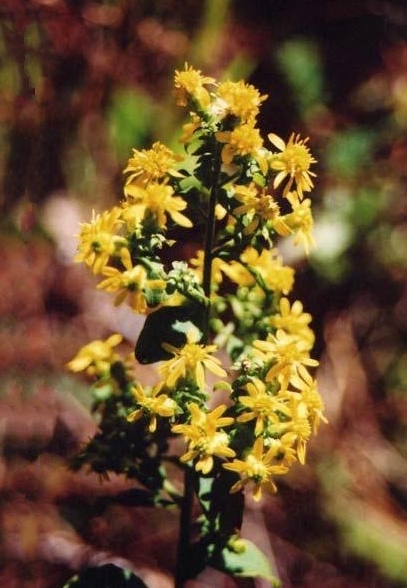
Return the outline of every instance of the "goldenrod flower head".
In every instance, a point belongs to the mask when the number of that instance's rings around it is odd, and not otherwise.
[[[182,161],[183,157],[175,153],[160,142],[155,142],[149,150],[144,149],[140,150],[133,149],[133,156],[128,160],[128,164],[122,173],[128,173],[129,175],[126,180],[126,184],[134,183],[143,187],[150,182],[158,182],[166,179],[168,175],[172,175],[176,177],[182,177],[181,174],[173,169],[175,164]]]
[[[248,422],[256,418],[255,430],[254,433],[256,437],[262,434],[267,427],[269,422],[275,422],[279,420],[278,413],[284,410],[283,404],[279,398],[268,390],[267,385],[262,381],[254,377],[252,381],[247,383],[246,387],[248,394],[239,396],[238,399],[241,404],[250,410],[243,413],[237,417],[237,422]]]
[[[286,196],[295,182],[299,198],[303,199],[303,192],[309,192],[313,187],[313,183],[311,177],[317,175],[310,171],[311,164],[316,162],[311,153],[307,145],[308,138],[303,139],[293,133],[286,144],[281,138],[274,134],[269,134],[268,138],[281,152],[272,156],[269,162],[270,168],[278,172],[274,180],[274,187],[277,188],[285,178],[289,178],[283,190],[283,195]]]
[[[294,375],[291,379],[291,385],[298,389],[300,391],[302,399],[307,406],[308,414],[314,433],[316,433],[321,421],[325,423],[329,422],[323,414],[324,410],[324,405],[321,397],[318,391],[317,381],[305,370],[301,370],[301,375]]]
[[[184,436],[185,440],[189,442],[188,450],[180,459],[184,462],[197,459],[195,469],[205,474],[209,473],[213,467],[213,456],[228,458],[234,457],[235,453],[228,445],[229,439],[227,433],[223,431],[218,431],[217,429],[231,425],[234,419],[230,417],[221,417],[226,409],[226,405],[220,405],[209,413],[199,407],[196,403],[191,403],[187,406],[191,416],[189,424],[179,424],[172,427],[173,432]]]
[[[287,466],[289,469],[297,460],[297,454],[296,450],[293,446],[293,440],[291,434],[283,434],[280,438],[268,437],[264,438],[264,445],[270,450],[270,454],[273,455],[279,464]]]
[[[95,214],[94,210],[91,223],[80,223],[81,229],[79,236],[78,252],[75,258],[75,262],[83,262],[92,269],[95,274],[100,273],[108,262],[110,257],[127,244],[126,240],[118,235],[117,233],[123,223],[120,218],[121,212],[120,208],[114,207],[110,211],[106,211],[101,214]]]
[[[236,156],[240,157],[251,156],[255,158],[260,155],[263,142],[258,129],[249,124],[241,124],[231,131],[218,132],[216,136],[219,142],[225,143],[221,155],[223,163],[227,164],[231,163]]]
[[[175,356],[159,366],[158,370],[164,379],[167,386],[171,388],[175,386],[180,379],[186,379],[196,383],[202,391],[205,387],[205,368],[214,374],[223,377],[227,375],[225,370],[221,367],[221,363],[219,359],[210,355],[217,350],[217,345],[203,345],[198,343],[200,336],[199,331],[191,329],[187,334],[187,342],[183,347],[177,348],[167,343],[163,343],[163,348]]]
[[[260,95],[259,91],[253,86],[242,81],[234,82],[230,81],[226,81],[219,84],[217,91],[217,96],[221,102],[220,108],[223,112],[224,116],[229,115],[235,116],[243,122],[253,122],[258,114],[260,105],[267,97],[267,95]]]
[[[303,244],[307,254],[311,245],[313,222],[308,194],[313,187],[314,162],[307,140],[293,133],[286,142],[276,135],[267,135],[274,147],[266,149],[256,122],[259,110],[266,97],[245,81],[219,83],[186,63],[183,69],[175,71],[174,92],[176,103],[189,109],[190,119],[183,127],[181,142],[186,143],[187,160],[157,140],[149,149],[134,149],[125,168],[124,199],[120,206],[93,217],[91,222],[82,224],[76,261],[81,261],[102,277],[96,288],[114,293],[116,306],[126,300],[134,311],[145,314],[162,303],[167,307],[149,316],[136,347],[136,358],[144,363],[170,357],[157,367],[161,382],[154,386],[138,385],[115,349],[123,339],[119,334],[85,345],[67,366],[75,372],[83,370],[97,378],[97,385],[106,384],[106,395],[117,390],[117,407],[105,402],[98,405],[103,418],[108,410],[121,418],[129,389],[134,395],[134,405],[126,411],[128,422],[142,421],[146,436],[142,444],[150,442],[154,433],[158,468],[164,456],[168,434],[181,435],[186,445],[178,461],[199,472],[199,476],[220,476],[223,468],[235,473],[231,493],[251,488],[256,501],[260,499],[264,488],[276,492],[275,476],[285,474],[295,461],[305,462],[307,440],[325,418],[322,400],[310,370],[319,363],[310,357],[314,336],[309,325],[311,318],[298,300],[291,303],[286,297],[294,286],[294,268],[285,265],[274,245],[275,237],[293,235],[294,242]],[[198,230],[207,222],[202,238],[206,251],[198,251],[188,263],[169,256],[169,249],[161,250],[172,227],[193,227],[190,217],[197,220]],[[212,388],[230,391],[230,409],[223,404],[212,410],[208,407],[209,387],[206,379],[223,379],[228,375],[217,355],[218,345],[223,345],[233,361],[237,376],[233,382],[218,381]],[[224,534],[231,520],[222,512],[218,530]],[[139,458],[128,445],[129,458]],[[208,339],[213,332],[217,335],[214,342]],[[211,300],[211,314],[205,305]],[[284,196],[284,207],[277,197]],[[207,527],[202,527],[204,541]]]
[[[311,202],[309,198],[305,198],[301,203],[296,192],[288,192],[287,197],[293,208],[292,212],[284,216],[284,221],[296,235],[294,240],[294,244],[302,244],[307,255],[309,254],[310,247],[314,245],[315,243],[312,232],[313,232],[313,218],[311,208]]]
[[[298,460],[301,464],[305,464],[306,450],[306,445],[311,433],[311,427],[309,421],[309,417],[308,408],[301,395],[292,391],[288,397],[288,406],[290,413],[290,419],[285,422],[282,422],[278,428],[278,432],[285,431],[284,438],[294,446],[295,443]],[[273,433],[273,426],[271,426],[269,430]]]
[[[137,265],[133,267],[130,257],[127,257],[122,261],[126,269],[122,270],[108,266],[104,268],[103,273],[106,278],[96,286],[99,289],[103,289],[109,292],[119,292],[115,299],[115,305],[118,306],[127,298],[130,306],[135,312],[141,313],[145,313],[148,309],[145,292],[146,288],[165,291],[166,283],[162,280],[157,279],[153,280],[148,279],[146,269],[141,265]]]
[[[228,263],[224,262],[220,260],[222,262],[218,268],[233,282],[241,286],[251,286],[256,283],[256,279],[245,266],[246,265],[236,261],[232,261]]]
[[[150,183],[143,187],[132,184],[125,185],[125,190],[126,200],[123,204],[123,208],[122,217],[127,223],[129,230],[133,229],[147,219],[152,219],[158,229],[167,229],[167,215],[176,223],[181,226],[188,228],[192,227],[192,222],[184,215],[180,211],[185,210],[187,204],[182,197],[174,195],[174,191],[172,187],[166,184]]]
[[[294,269],[289,266],[283,266],[282,259],[278,254],[276,249],[269,250],[265,249],[259,254],[254,247],[248,247],[241,256],[241,259],[244,264],[257,272],[262,278],[266,286],[271,290],[288,294],[292,289],[294,281]]]
[[[146,415],[149,419],[148,431],[152,433],[155,432],[157,425],[157,416],[166,417],[172,417],[175,413],[177,406],[176,402],[164,393],[161,393],[162,383],[152,388],[143,389],[142,385],[136,384],[132,390],[137,404],[139,407],[128,415],[127,420],[130,422],[134,422]]]
[[[278,254],[276,249],[268,250],[264,249],[260,254],[254,247],[248,246],[240,256],[241,262],[233,261],[229,263],[224,262],[219,265],[219,269],[231,280],[240,286],[252,286],[256,284],[256,273],[260,276],[265,287],[276,292],[287,294],[291,291],[294,283],[294,268],[282,265],[282,259]]]
[[[197,70],[185,63],[184,70],[180,71],[176,70],[175,74],[174,83],[175,88],[174,93],[176,100],[176,104],[182,106],[187,106],[193,100],[204,110],[206,110],[210,104],[211,99],[209,93],[204,86],[210,84],[214,84],[217,82],[212,78],[207,76],[203,76],[200,70]]]
[[[105,340],[96,340],[82,347],[77,354],[67,365],[68,369],[74,372],[86,371],[89,375],[102,377],[107,375],[110,371],[111,365],[120,359],[114,348],[122,342],[123,337],[119,334],[114,334]]]
[[[248,235],[253,233],[261,226],[265,223],[272,221],[277,232],[282,235],[287,235],[292,232],[280,215],[279,207],[273,196],[269,195],[265,189],[260,189],[253,183],[247,186],[243,185],[236,185],[233,189],[234,197],[239,201],[243,203],[232,210],[234,215],[248,215],[249,223],[243,232]]]
[[[309,341],[309,350],[312,347],[315,337],[313,332],[309,325],[312,319],[311,314],[303,312],[303,305],[298,299],[291,305],[289,299],[282,297],[279,303],[279,313],[273,314],[270,318],[270,324],[277,329],[281,329],[290,334],[299,336],[301,338]]]
[[[288,470],[287,466],[275,462],[275,451],[273,446],[264,452],[264,441],[262,437],[256,438],[256,440],[250,453],[246,456],[245,460],[234,459],[233,462],[223,464],[224,468],[235,472],[240,475],[240,480],[233,485],[230,491],[233,493],[242,489],[249,483],[253,488],[253,497],[255,501],[259,501],[261,497],[263,487],[272,493],[276,492],[276,486],[271,476],[285,474]]]
[[[314,367],[318,365],[318,361],[310,358],[309,355],[310,348],[309,341],[296,335],[287,334],[284,330],[280,329],[274,335],[270,335],[267,341],[256,340],[252,343],[256,353],[259,353],[263,360],[272,362],[272,364],[266,376],[266,381],[270,381],[278,377],[282,390],[286,390],[293,376],[303,373],[304,366],[310,366]]]

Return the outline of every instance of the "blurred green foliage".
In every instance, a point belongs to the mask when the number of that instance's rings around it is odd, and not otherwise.
[[[154,112],[154,108],[151,100],[144,93],[129,89],[118,89],[112,94],[106,116],[110,140],[113,151],[117,156],[120,161],[125,161],[131,153],[132,148],[147,144],[150,136]]]
[[[347,180],[358,174],[361,175],[371,163],[372,159],[373,151],[377,137],[375,132],[369,129],[363,128],[352,127],[343,131],[336,132],[329,143],[326,150],[324,163],[331,174],[335,174],[337,180],[342,179]]]
[[[294,93],[298,109],[301,115],[306,118],[311,113],[314,108],[323,104],[324,100],[324,75],[320,52],[317,43],[311,38],[291,38],[279,46],[275,57],[280,68],[290,85]]]

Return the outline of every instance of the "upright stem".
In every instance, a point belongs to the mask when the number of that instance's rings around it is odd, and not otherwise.
[[[212,260],[215,237],[215,211],[218,198],[219,184],[219,179],[221,168],[220,148],[217,145],[214,159],[213,174],[213,179],[210,193],[210,197],[208,207],[208,213],[206,230],[204,256],[203,279],[203,287],[205,296],[210,300],[212,275]],[[209,333],[210,302],[208,302],[206,313],[206,319],[204,325],[205,331],[203,334],[203,342],[206,343],[208,339]]]
[[[186,564],[188,564],[190,556],[189,552],[191,529],[191,518],[193,502],[194,480],[194,472],[191,468],[187,467],[184,476],[184,494],[181,507],[179,529],[179,536],[177,550],[175,588],[183,588],[185,582],[187,578],[185,572]]]
[[[183,588],[185,582],[187,578],[186,570],[190,557],[191,517],[192,513],[194,489],[194,470],[188,467],[185,469],[184,482],[184,494],[181,506],[179,536],[177,550],[177,558],[176,569],[175,588]],[[212,254],[215,238],[215,208],[217,203],[219,186],[219,179],[221,168],[220,148],[217,145],[214,157],[212,182],[209,199],[204,254],[203,281],[203,287],[205,296],[209,301],[211,292],[212,266]],[[207,342],[209,334],[210,303],[208,302],[204,324],[203,343]]]

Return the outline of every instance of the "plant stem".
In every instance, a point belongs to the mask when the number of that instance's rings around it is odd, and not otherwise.
[[[194,482],[194,470],[187,466],[184,476],[184,494],[181,506],[179,530],[179,536],[177,550],[176,575],[175,582],[175,588],[183,588],[185,582],[187,578],[187,574],[185,573],[186,567],[191,564],[189,560],[190,556],[189,552],[190,540],[191,518],[193,502]]]
[[[210,300],[211,290],[212,269],[213,249],[215,238],[215,210],[218,198],[219,184],[219,179],[221,168],[220,148],[218,145],[215,152],[213,168],[213,177],[208,207],[204,254],[203,281],[203,287],[205,296]],[[203,334],[203,343],[207,342],[209,335],[210,301],[208,303],[206,313],[206,318],[204,326],[205,330]]]
[[[176,569],[175,588],[183,588],[185,582],[188,576],[186,570],[190,564],[190,557],[191,519],[193,503],[194,487],[194,478],[195,472],[193,468],[187,467],[184,476],[184,493],[181,505],[179,536],[178,540]],[[210,301],[212,273],[212,259],[215,236],[215,208],[217,203],[219,187],[219,179],[221,168],[220,150],[218,144],[215,149],[213,168],[213,176],[209,199],[204,253],[203,284],[204,293],[208,301]],[[209,334],[210,302],[207,303],[204,325],[204,330],[202,342],[205,344],[208,340]]]

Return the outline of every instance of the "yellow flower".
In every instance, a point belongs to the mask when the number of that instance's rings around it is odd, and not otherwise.
[[[228,262],[230,263],[222,262],[219,268],[231,281],[241,286],[250,286],[254,285],[256,281],[255,278],[245,266],[245,265],[239,262],[235,261]]]
[[[298,460],[301,464],[305,464],[306,450],[306,445],[311,433],[311,429],[308,416],[308,408],[302,397],[298,393],[292,392],[288,392],[288,408],[290,412],[290,419],[275,426],[271,425],[268,430],[271,434],[284,432],[284,436],[285,442],[296,446]]]
[[[235,261],[219,264],[219,270],[223,272],[229,279],[241,286],[252,286],[256,284],[256,273],[260,277],[265,287],[276,292],[289,293],[293,286],[294,280],[294,269],[289,266],[282,265],[282,259],[278,254],[276,249],[268,250],[264,249],[260,255],[254,247],[247,247],[240,257],[240,262]]]
[[[213,456],[229,458],[234,457],[235,453],[228,445],[229,439],[227,433],[223,431],[218,431],[217,429],[231,425],[234,418],[221,416],[226,409],[226,405],[221,405],[210,412],[203,411],[196,403],[191,403],[187,406],[191,416],[189,424],[179,424],[172,427],[173,432],[184,436],[185,440],[189,442],[188,451],[180,458],[182,462],[187,462],[191,460],[196,460],[195,469],[205,474],[209,473],[213,467]]]
[[[272,221],[275,229],[280,235],[288,235],[292,232],[280,215],[279,206],[272,196],[266,193],[264,189],[261,190],[253,183],[248,186],[240,185],[236,185],[233,190],[235,199],[243,203],[232,211],[234,215],[247,215],[250,222],[243,232],[245,234],[252,234],[262,225],[266,222]]]
[[[163,348],[174,355],[174,357],[160,365],[158,369],[168,387],[174,387],[180,379],[186,379],[195,382],[202,391],[205,387],[205,368],[217,375],[223,377],[227,375],[225,370],[221,366],[220,360],[210,355],[217,350],[217,345],[202,345],[197,342],[199,332],[191,329],[187,335],[187,342],[182,348],[177,348],[167,343],[163,343]]]
[[[265,285],[271,290],[288,294],[293,287],[294,279],[294,269],[289,266],[284,266],[280,257],[276,249],[269,250],[265,249],[259,254],[256,249],[252,247],[248,247],[241,256],[241,260],[246,266],[251,268],[259,274],[263,280]]]
[[[91,223],[80,223],[81,229],[79,236],[78,252],[75,258],[75,262],[83,262],[92,269],[95,274],[100,273],[108,262],[110,257],[119,251],[127,242],[124,238],[116,235],[122,224],[120,219],[121,211],[119,207],[114,207],[110,211],[106,211],[101,214],[95,214],[94,210]]]
[[[251,420],[256,419],[255,429],[254,433],[256,437],[263,433],[269,422],[279,422],[278,411],[283,412],[284,406],[277,396],[273,395],[267,388],[264,382],[256,378],[252,382],[248,382],[246,386],[248,395],[238,397],[239,403],[251,410],[242,414],[237,417],[237,422],[248,422]]]
[[[120,334],[114,334],[104,341],[100,340],[96,340],[82,347],[78,353],[67,365],[68,369],[74,372],[79,372],[85,370],[90,375],[103,376],[109,373],[111,365],[120,359],[120,358],[113,348],[120,344],[123,338]]]
[[[324,405],[321,397],[318,391],[317,381],[306,371],[302,369],[301,376],[296,375],[291,378],[291,385],[298,389],[301,393],[301,397],[306,405],[309,417],[314,433],[316,433],[321,421],[325,423],[329,422],[324,415]]]
[[[257,116],[261,104],[267,97],[267,95],[260,95],[259,91],[253,86],[242,81],[234,82],[230,81],[226,81],[218,85],[217,95],[221,103],[220,107],[223,112],[224,116],[230,115],[237,117],[243,122],[253,122]]]
[[[106,278],[96,286],[99,289],[103,289],[109,292],[119,292],[115,299],[115,306],[120,305],[127,297],[129,300],[129,304],[134,311],[140,313],[145,313],[148,309],[145,293],[146,288],[153,290],[158,290],[165,291],[166,282],[158,279],[152,280],[147,279],[147,272],[144,266],[138,265],[133,267],[130,256],[125,256],[122,260],[125,267],[124,271],[108,266],[104,268],[103,273]]]
[[[174,170],[173,167],[176,163],[182,161],[182,156],[176,154],[160,142],[155,142],[150,150],[139,150],[133,149],[133,157],[128,160],[128,164],[122,173],[128,173],[129,175],[126,180],[126,184],[136,184],[140,186],[144,186],[150,182],[157,182],[164,179],[168,174],[177,177],[182,177],[182,174]]]
[[[174,191],[172,187],[168,185],[156,183],[149,183],[144,188],[133,184],[126,185],[124,190],[126,196],[126,200],[123,204],[122,218],[126,221],[129,230],[133,230],[142,222],[151,218],[158,228],[162,229],[166,229],[167,223],[167,215],[169,215],[174,222],[183,227],[192,227],[192,222],[184,215],[179,212],[186,209],[187,203],[179,196],[174,196]]]
[[[260,158],[263,142],[258,129],[249,124],[242,124],[231,131],[217,132],[216,137],[220,143],[225,143],[221,155],[223,163],[228,164],[237,156],[241,157],[248,156],[256,157]]]
[[[274,134],[269,134],[267,138],[282,152],[278,154],[273,154],[269,162],[270,168],[278,172],[274,180],[274,187],[277,188],[284,179],[288,177],[288,181],[283,190],[283,195],[286,196],[295,181],[299,198],[303,199],[303,192],[309,192],[313,187],[313,183],[311,177],[317,175],[309,170],[311,164],[316,162],[309,150],[307,144],[308,138],[300,140],[300,136],[293,133],[290,137],[287,144],[279,137]]]
[[[162,388],[162,382],[160,384],[151,389],[150,387],[146,391],[137,383],[133,389],[133,393],[139,408],[130,413],[126,419],[130,422],[134,422],[146,415],[149,419],[149,424],[148,429],[151,433],[155,432],[157,425],[157,416],[166,417],[170,417],[174,415],[177,407],[176,402],[165,394],[160,392]]]
[[[309,357],[310,346],[308,340],[295,335],[288,334],[280,328],[275,336],[270,335],[267,341],[256,340],[252,343],[256,353],[260,352],[260,356],[263,360],[273,362],[266,376],[266,381],[270,381],[277,377],[281,386],[282,392],[286,390],[293,376],[300,375],[306,371],[305,366],[317,366],[319,362]]]
[[[308,326],[312,319],[311,314],[303,312],[303,306],[301,302],[297,300],[291,305],[288,299],[282,296],[279,303],[279,312],[270,317],[270,324],[278,329],[282,329],[290,334],[299,336],[301,338],[309,341],[309,350],[313,345],[315,337],[312,329]]]
[[[203,76],[200,70],[197,70],[185,63],[183,72],[176,70],[175,74],[174,85],[175,86],[174,93],[176,100],[176,104],[182,106],[187,106],[191,100],[196,101],[205,111],[208,107],[211,99],[209,93],[204,87],[204,85],[217,83],[212,77]]]
[[[288,192],[287,197],[292,206],[293,211],[283,217],[286,224],[296,235],[294,241],[294,245],[301,243],[307,255],[309,254],[310,247],[314,245],[315,243],[312,233],[313,229],[313,218],[311,208],[311,201],[307,198],[301,202],[296,192]]]
[[[271,476],[285,474],[288,470],[287,466],[275,462],[275,456],[276,452],[274,447],[270,447],[268,450],[264,451],[264,443],[263,438],[259,437],[256,440],[251,451],[244,460],[235,459],[230,463],[223,464],[224,468],[239,474],[241,479],[232,486],[230,492],[234,493],[242,489],[248,484],[253,485],[253,500],[260,501],[263,486],[272,493],[276,492],[276,486]]]
[[[287,466],[289,469],[297,460],[297,455],[296,451],[293,446],[293,441],[292,437],[288,434],[284,434],[278,438],[268,437],[264,439],[264,443],[268,449],[270,449],[275,458],[279,464]]]

